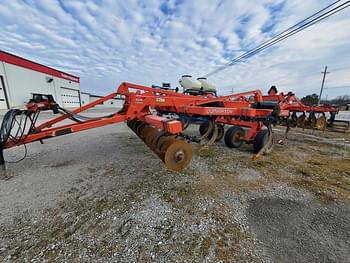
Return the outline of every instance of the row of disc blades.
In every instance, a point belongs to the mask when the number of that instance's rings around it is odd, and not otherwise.
[[[325,116],[323,115],[317,118],[315,117],[310,117],[312,116],[306,117],[306,115],[304,114],[297,117],[298,118],[293,118],[291,119],[292,123],[292,126],[296,126],[300,128],[306,128],[310,127],[311,128],[315,128],[319,130],[325,130],[327,126],[327,120]]]
[[[175,135],[170,135],[161,130],[159,130],[151,126],[146,123],[139,120],[131,120],[126,123],[135,133],[139,138],[143,140],[146,145],[163,161],[165,165],[168,169],[176,171],[180,171],[189,165],[192,159],[192,145],[183,140],[177,139]]]

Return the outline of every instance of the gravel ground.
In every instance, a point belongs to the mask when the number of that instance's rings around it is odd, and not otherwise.
[[[252,145],[244,145],[239,149],[229,149],[221,142],[204,149],[194,144],[194,156],[191,165],[181,173],[167,171],[160,160],[123,124],[119,124],[48,140],[44,144],[34,143],[28,146],[28,157],[18,164],[8,164],[6,171],[2,171],[0,185],[0,262],[267,262],[350,262],[350,134],[312,132],[297,130],[292,131],[285,145],[276,145],[272,153],[256,161],[251,161]],[[23,148],[17,147],[6,152],[7,159],[19,158],[23,153]],[[283,130],[277,127],[275,136],[281,136]],[[195,126],[189,132],[197,131]]]

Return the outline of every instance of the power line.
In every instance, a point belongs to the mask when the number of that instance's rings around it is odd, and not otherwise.
[[[346,66],[342,67],[338,67],[332,70],[335,71],[333,70],[341,71],[346,70],[350,70],[350,67],[348,66],[344,67]]]
[[[293,35],[322,20],[336,13],[349,6],[350,6],[350,5],[340,8],[338,8],[350,2],[349,0],[348,2],[344,3],[336,8],[332,9],[308,22],[302,26],[295,29],[282,36],[275,39],[273,38],[268,41],[265,42],[269,42],[260,46],[247,52],[239,57],[235,59],[226,65],[207,75],[211,75],[216,73],[228,67],[238,63],[254,55],[275,44]],[[313,17],[314,15],[310,16]]]
[[[231,64],[234,62],[239,60],[245,56],[245,55],[256,51],[262,47],[269,44],[271,42],[275,40],[273,39],[278,39],[279,37],[283,37],[284,34],[287,33],[289,34],[292,29],[295,28],[302,26],[302,24],[313,17],[329,8],[339,2],[341,1],[339,0],[329,5],[310,16],[306,18],[294,25],[274,36],[270,39],[265,41],[255,48],[249,51],[248,51],[239,57],[230,62],[229,64]]]
[[[322,9],[291,27],[287,29],[276,35],[270,39],[264,42],[258,46],[250,50],[228,63],[205,75],[207,77],[215,74],[221,71],[242,61],[243,60],[248,58],[272,46],[285,39],[290,37],[295,34],[337,13],[350,6],[350,1],[346,1],[345,3],[340,4],[333,8],[325,12],[324,11],[330,8],[341,1],[339,0],[335,2]]]
[[[323,88],[325,89],[342,89],[346,88],[350,90],[350,85],[346,85],[348,86],[340,86],[328,87]]]
[[[338,6],[315,18],[301,26],[298,27],[296,26],[306,21],[337,3],[337,1],[332,4],[322,9],[309,17],[305,19],[293,26],[277,35],[269,40],[264,42],[257,47],[245,53],[237,58],[233,60],[229,63],[206,75],[207,76],[212,75],[220,71],[241,61],[254,55],[275,44],[301,31],[314,24],[319,22],[328,17],[342,10],[350,5],[344,6],[350,2],[350,0]],[[291,31],[288,31],[293,28],[296,28]],[[287,33],[283,35],[286,31]]]

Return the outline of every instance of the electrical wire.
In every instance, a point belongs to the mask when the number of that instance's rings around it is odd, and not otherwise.
[[[346,88],[350,90],[350,85],[346,86],[338,86],[328,87],[324,87],[324,89],[342,89]]]
[[[284,33],[283,32],[287,32],[291,28],[294,28],[296,25],[290,28],[277,35],[269,40],[262,43],[262,44],[255,48],[245,53],[237,58],[233,60],[229,63],[206,75],[207,76],[209,76],[219,72],[224,69],[237,63],[256,54],[273,45],[299,32],[307,28],[340,11],[350,6],[350,5],[346,6],[343,6],[349,3],[350,1],[346,1],[348,2],[342,4],[331,10],[330,10],[323,14],[317,17],[303,25],[289,32],[285,35],[282,35]],[[312,17],[313,17],[318,13],[322,11],[318,11],[318,12],[304,20],[303,21],[307,20]],[[326,9],[340,1],[338,1],[321,10],[325,10]],[[275,39],[275,37],[281,35],[281,36]],[[301,23],[300,21],[297,25]]]
[[[264,42],[258,46],[250,50],[228,63],[205,75],[205,77],[208,77],[218,73],[219,72],[244,60],[251,57],[256,54],[272,46],[285,39],[290,37],[295,34],[337,13],[350,6],[350,1],[347,1],[325,12],[323,12],[336,4],[341,1],[338,0],[308,17],[299,22],[295,25],[287,29],[276,35],[270,39]],[[321,15],[317,15],[321,13]]]
[[[329,5],[322,9],[310,16],[304,19],[296,24],[281,32],[274,36],[270,39],[265,41],[255,48],[245,53],[239,57],[234,59],[234,60],[229,63],[230,64],[244,57],[246,54],[258,49],[266,44],[267,44],[273,40],[292,30],[292,29],[302,25],[303,23],[320,13],[326,10],[337,3],[341,1],[342,0],[339,0]]]

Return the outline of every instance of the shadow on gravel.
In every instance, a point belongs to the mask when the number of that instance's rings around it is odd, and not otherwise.
[[[263,244],[267,253],[275,262],[349,262],[350,252],[350,210],[338,207],[318,208],[315,204],[311,204],[282,199],[262,198],[251,200],[247,213],[249,223],[253,232],[256,236]]]

